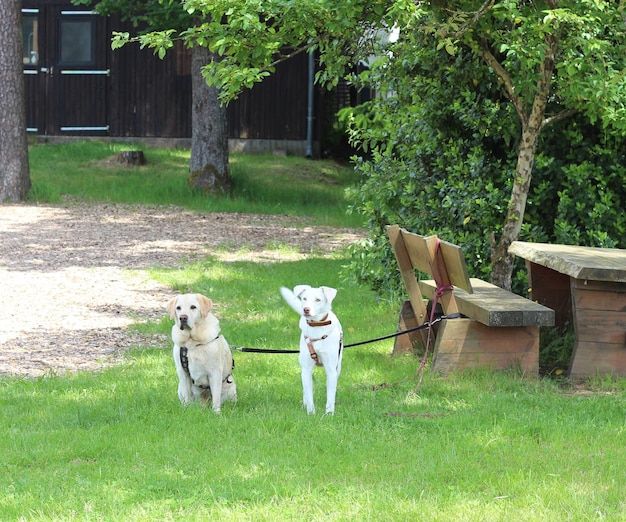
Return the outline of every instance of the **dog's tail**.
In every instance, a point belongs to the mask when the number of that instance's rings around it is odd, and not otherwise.
[[[294,311],[300,315],[304,315],[303,314],[302,306],[300,301],[294,293],[293,291],[285,287],[281,287],[280,291],[282,295],[285,300]]]

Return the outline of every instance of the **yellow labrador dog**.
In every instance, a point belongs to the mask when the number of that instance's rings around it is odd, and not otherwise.
[[[230,347],[220,331],[219,321],[211,312],[213,304],[209,298],[199,294],[182,294],[167,303],[167,311],[175,322],[172,328],[173,354],[179,381],[178,394],[181,403],[186,404],[196,400],[206,403],[210,398],[214,412],[220,413],[222,404],[227,400],[236,400],[237,395],[235,383],[232,372],[234,364]]]
[[[303,390],[303,403],[309,415],[315,413],[315,409],[313,393],[313,373],[315,366],[323,366],[326,374],[326,414],[334,414],[338,379],[341,369],[343,346],[343,340],[342,327],[337,317],[331,310],[331,304],[337,293],[336,289],[324,286],[314,288],[308,285],[298,285],[291,290],[281,286],[280,290],[283,297],[293,310],[301,316],[299,323],[301,331],[299,357]]]

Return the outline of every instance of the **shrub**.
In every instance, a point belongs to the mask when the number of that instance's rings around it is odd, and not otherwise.
[[[426,235],[433,233],[463,247],[471,275],[489,280],[491,271],[491,239],[499,234],[505,219],[517,154],[517,118],[488,69],[470,55],[460,52],[454,57],[422,47],[416,56],[414,44],[406,47],[399,43],[390,59],[375,63],[368,75],[388,96],[380,96],[368,104],[342,112],[342,118],[348,125],[353,144],[360,146],[369,156],[355,158],[357,171],[362,178],[360,188],[349,191],[352,208],[365,216],[370,237],[353,248],[352,275],[383,293],[401,289],[400,279],[385,231],[385,225],[395,223],[411,231]],[[623,154],[624,139],[606,135],[580,115],[548,129],[542,136],[520,240],[616,247],[626,245],[626,226]],[[513,276],[513,290],[524,295],[526,290],[524,262],[518,260]]]

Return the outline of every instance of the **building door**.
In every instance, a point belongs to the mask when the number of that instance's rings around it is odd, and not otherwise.
[[[65,9],[60,6],[52,5],[33,9],[22,9],[23,25],[23,58],[27,113],[27,128],[30,133],[45,135],[106,135],[108,131],[108,83],[110,71],[107,67],[107,54],[110,37],[106,32],[106,18],[87,10]]]

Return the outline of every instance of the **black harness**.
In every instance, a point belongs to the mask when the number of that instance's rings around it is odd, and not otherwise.
[[[185,346],[180,346],[180,351],[179,353],[181,365],[185,372],[189,377],[194,385],[202,389],[206,390],[210,390],[210,385],[196,384],[190,373],[189,367],[188,352],[188,348]],[[223,383],[233,383],[232,371],[224,378]],[[201,343],[197,345],[200,346],[205,344],[209,344],[219,339],[220,335],[219,335],[211,341],[205,343]],[[235,362],[233,357],[232,362],[232,366],[231,371],[235,366]]]

